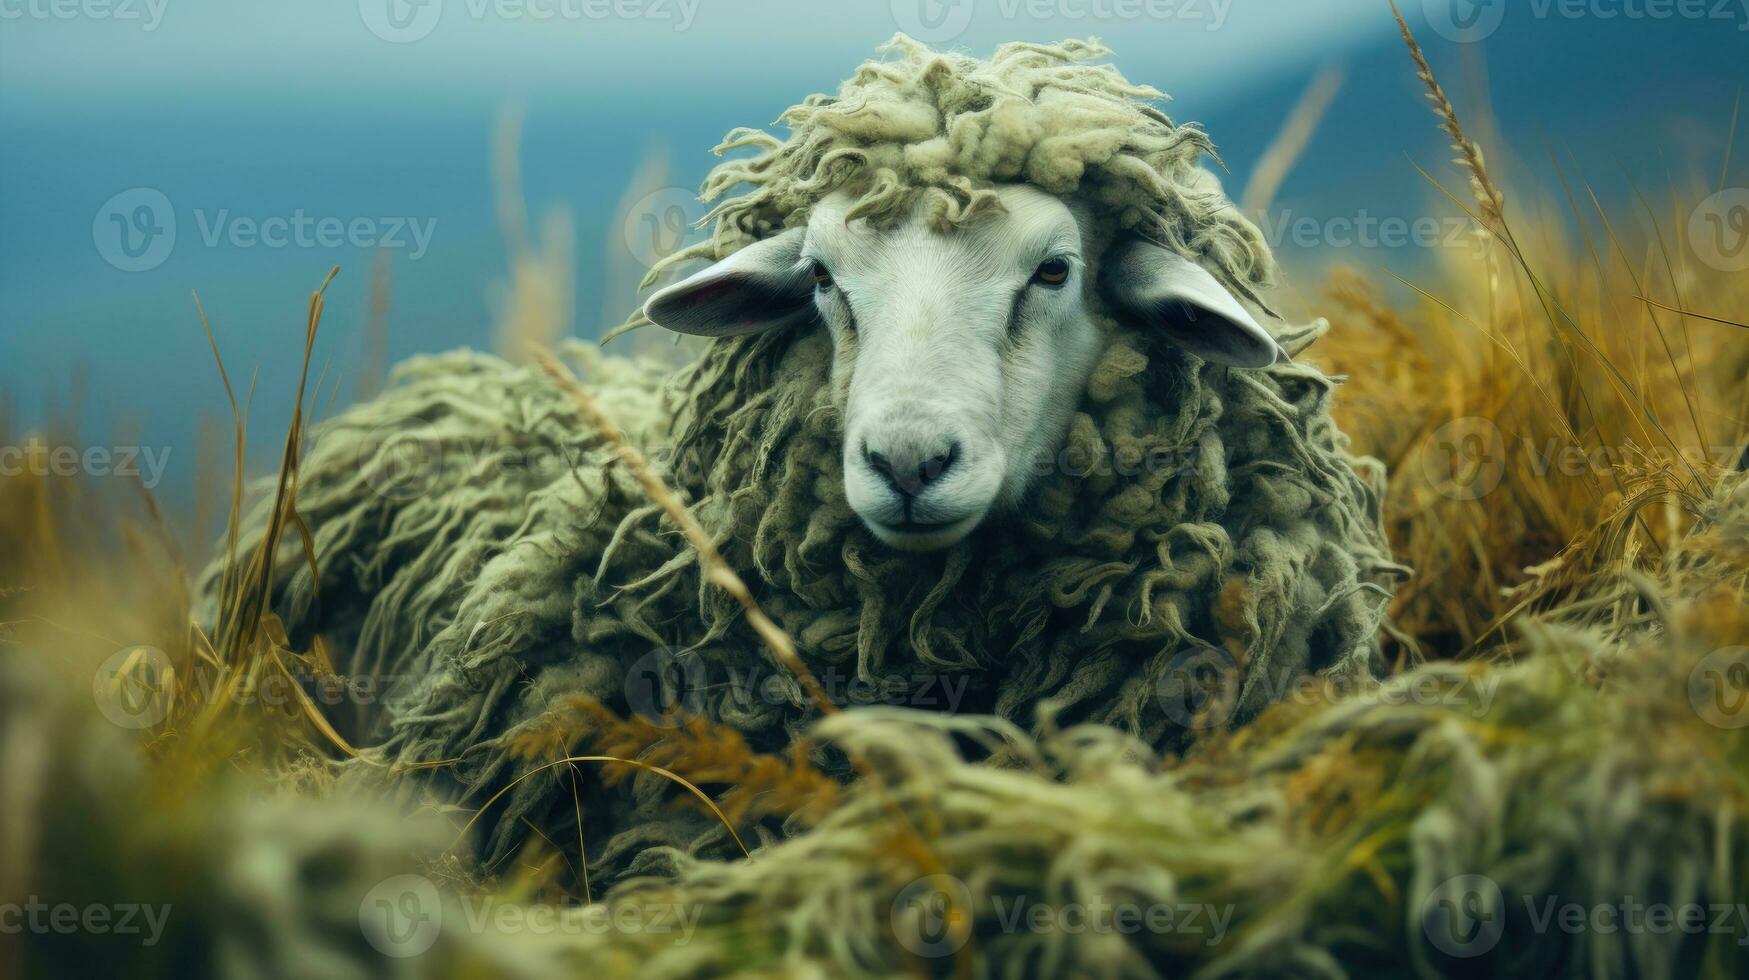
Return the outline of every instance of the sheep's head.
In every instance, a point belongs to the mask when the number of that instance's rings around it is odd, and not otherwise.
[[[845,193],[828,196],[812,209],[805,224],[757,242],[651,297],[644,312],[654,322],[679,332],[718,337],[802,324],[829,331],[836,352],[831,382],[840,413],[846,499],[873,533],[892,546],[912,550],[938,549],[959,541],[993,514],[1020,506],[1036,479],[1056,458],[1105,339],[1094,312],[1102,309],[1143,322],[1203,359],[1245,368],[1268,366],[1279,356],[1275,341],[1207,271],[1172,250],[1132,237],[1104,243],[1085,211],[1026,184],[996,187],[1001,205],[975,221],[942,228],[927,220],[921,205],[901,221],[878,224],[848,216],[856,200]]]

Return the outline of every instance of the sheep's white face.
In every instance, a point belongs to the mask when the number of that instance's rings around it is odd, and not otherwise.
[[[848,502],[877,537],[899,548],[930,549],[956,542],[980,524],[992,509],[1020,503],[1044,460],[1058,448],[1102,344],[1082,291],[1086,266],[1081,225],[1063,201],[1025,185],[1000,188],[1004,211],[963,228],[934,233],[917,217],[886,230],[843,218],[852,201],[833,196],[814,209],[800,255],[814,281],[813,301],[836,349],[832,382],[844,423],[843,465]]]
[[[836,354],[831,383],[843,420],[843,467],[847,500],[873,533],[889,545],[913,551],[955,544],[997,511],[1016,507],[1059,450],[1104,341],[1088,310],[1092,289],[1105,289],[1116,310],[1159,322],[1163,333],[1204,358],[1251,368],[1275,362],[1278,351],[1273,340],[1212,277],[1188,260],[1155,245],[1131,239],[1095,257],[1087,220],[1055,197],[1026,185],[1000,186],[1001,211],[960,228],[932,231],[918,213],[890,228],[844,218],[853,201],[839,193],[815,206],[806,225],[753,245],[652,297],[645,309],[652,321],[683,332],[723,337],[811,319],[830,332]]]

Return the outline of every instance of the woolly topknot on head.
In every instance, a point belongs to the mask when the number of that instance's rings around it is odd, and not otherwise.
[[[715,260],[804,220],[818,201],[842,188],[858,198],[847,216],[884,224],[908,215],[921,197],[929,223],[942,230],[1002,208],[993,184],[1025,182],[1057,196],[1078,198],[1115,223],[1112,231],[1132,231],[1205,263],[1235,292],[1254,301],[1273,278],[1274,262],[1262,235],[1222,192],[1218,180],[1198,163],[1211,144],[1200,128],[1178,125],[1151,103],[1166,97],[1153,87],[1131,84],[1112,66],[1087,63],[1112,53],[1096,40],[1005,44],[987,61],[959,53],[937,52],[900,33],[881,48],[899,58],[864,63],[835,95],[812,95],[779,117],[791,132],[786,141],[760,130],[736,129],[715,152],[757,147],[759,154],[720,163],[704,182],[702,198],[715,201],[742,184],[751,187],[718,205],[705,219],[714,222],[711,240],[668,257],[651,271],[646,286],[671,265],[695,258]]]

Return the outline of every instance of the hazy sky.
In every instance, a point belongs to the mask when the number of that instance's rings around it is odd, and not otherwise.
[[[132,98],[179,90],[214,94],[216,80],[229,95],[387,86],[422,92],[504,90],[526,85],[576,84],[579,97],[604,96],[597,86],[637,86],[657,98],[731,75],[758,75],[771,66],[785,76],[819,68],[834,77],[878,40],[902,28],[933,43],[961,45],[982,53],[999,41],[1099,36],[1128,57],[1171,63],[1175,77],[1162,84],[1231,84],[1319,51],[1333,57],[1355,42],[1391,29],[1382,0],[861,0],[296,0],[0,0],[0,97],[14,108]]]

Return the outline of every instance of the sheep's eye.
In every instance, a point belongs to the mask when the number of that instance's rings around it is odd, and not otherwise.
[[[1069,278],[1071,267],[1067,259],[1060,257],[1053,257],[1043,262],[1034,273],[1033,282],[1049,288],[1061,287]]]
[[[816,287],[823,290],[831,289],[834,284],[833,278],[828,270],[819,261],[813,261],[811,273]]]

